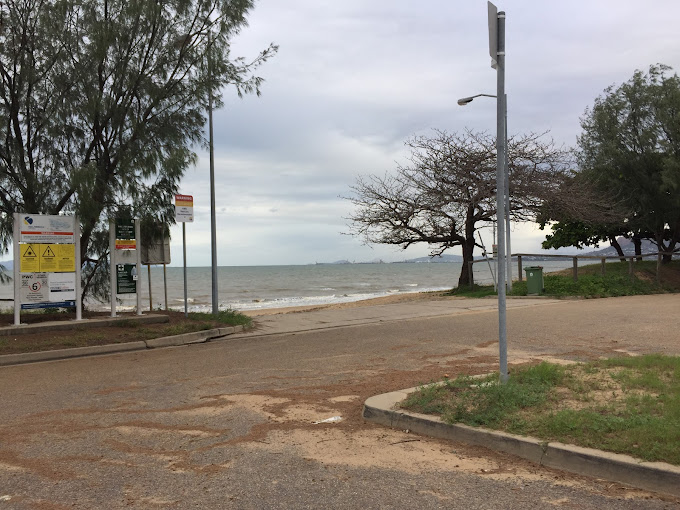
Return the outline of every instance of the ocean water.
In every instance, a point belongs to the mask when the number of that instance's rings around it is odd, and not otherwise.
[[[218,266],[218,300],[220,309],[252,310],[349,302],[396,294],[442,290],[446,290],[456,287],[462,264],[458,263],[380,263],[376,264],[336,264],[269,266]],[[187,267],[187,298],[189,311],[212,312],[211,267]],[[149,297],[149,270],[144,265],[140,276],[142,289],[142,310],[165,308],[164,272],[162,266],[150,266],[151,293]],[[183,267],[166,267],[166,272],[168,308],[176,310],[184,310]],[[494,282],[487,263],[474,263],[474,275],[476,283],[489,284]],[[571,259],[524,264],[543,266],[545,273],[571,267]],[[136,304],[135,295],[122,295],[118,308],[122,311],[132,309]],[[10,298],[14,295],[11,285],[0,286],[0,298]],[[88,308],[106,310],[111,308],[109,303],[88,303]],[[518,278],[516,263],[513,267],[514,280]],[[11,306],[11,302],[4,301],[5,306]]]
[[[271,266],[218,266],[218,300],[220,309],[252,310],[349,302],[396,294],[431,291],[446,290],[456,287],[462,264],[458,263],[384,263],[380,264],[334,264]],[[188,267],[187,272],[187,284],[188,306],[190,311],[212,311],[211,267]],[[148,271],[146,267],[142,270],[142,307],[163,308],[165,303],[162,266],[151,266],[151,301],[148,292]],[[166,267],[168,308],[184,310],[183,287],[183,269],[179,267]],[[476,283],[487,284],[494,282],[487,263],[476,263],[474,267]],[[547,272],[571,267],[571,260],[557,260],[537,263]],[[124,306],[134,306],[134,298],[125,298]],[[516,263],[513,268],[513,275],[517,280]]]

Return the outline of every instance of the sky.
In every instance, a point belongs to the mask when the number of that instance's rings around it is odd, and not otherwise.
[[[253,58],[273,41],[280,51],[256,73],[265,78],[260,98],[253,95],[239,99],[233,89],[224,89],[224,107],[214,112],[217,259],[220,266],[299,264],[345,260],[360,262],[379,260],[391,262],[430,254],[425,243],[403,250],[392,246],[364,245],[361,239],[347,235],[352,204],[345,199],[357,177],[392,173],[398,165],[407,163],[404,142],[411,136],[432,134],[434,128],[459,133],[469,128],[496,134],[496,100],[481,97],[464,107],[456,105],[459,98],[481,93],[496,94],[496,73],[490,65],[486,0],[336,0],[259,0],[248,17],[249,25],[232,41],[232,57]],[[680,36],[677,29],[680,7],[678,0],[572,0],[565,2],[542,0],[498,0],[495,5],[506,14],[506,83],[509,134],[546,131],[560,146],[575,147],[582,114],[608,86],[626,82],[636,72],[659,62],[680,70]],[[195,222],[186,224],[187,266],[211,265],[209,153],[198,147],[198,164],[187,171],[180,185],[180,193],[194,196]],[[514,224],[512,232],[512,252],[537,253],[545,234],[532,224]],[[182,226],[172,227],[172,265],[182,265]],[[492,231],[483,231],[485,244],[492,245]]]

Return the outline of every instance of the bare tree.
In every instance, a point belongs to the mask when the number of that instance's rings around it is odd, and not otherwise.
[[[365,242],[400,246],[404,249],[416,243],[427,243],[432,249],[432,255],[441,254],[449,248],[461,246],[463,255],[463,266],[458,282],[459,286],[470,284],[467,265],[473,258],[476,231],[492,222],[496,214],[496,159],[495,138],[487,134],[469,131],[459,135],[436,130],[432,137],[416,136],[406,142],[411,152],[408,166],[398,166],[395,173],[381,177],[373,175],[358,179],[352,187],[353,196],[347,197],[356,207],[350,218],[350,233],[361,237]],[[570,163],[567,152],[555,146],[552,140],[536,134],[512,137],[508,142],[510,214],[514,221],[533,221],[537,211],[545,198],[556,191],[567,175]]]

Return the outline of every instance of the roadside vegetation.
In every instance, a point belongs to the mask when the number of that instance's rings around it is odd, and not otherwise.
[[[511,433],[631,455],[647,461],[662,461],[680,466],[680,358],[655,354],[636,357],[621,357],[564,366],[545,362],[512,370],[507,384],[500,384],[498,373],[481,378],[463,376],[420,387],[400,407],[414,412],[439,415],[446,423],[459,423],[505,431]]]
[[[680,260],[675,260],[668,263],[662,264],[659,283],[656,279],[656,261],[646,261],[634,262],[634,274],[630,276],[628,263],[616,262],[610,262],[605,265],[605,275],[601,276],[601,264],[595,264],[578,267],[578,281],[574,281],[571,268],[552,273],[544,274],[544,295],[556,297],[580,297],[593,298],[680,292]],[[468,286],[457,287],[451,291],[450,295],[470,297],[483,297],[497,294],[492,285],[481,286],[476,284],[471,290]],[[513,281],[513,289],[507,296],[527,296],[527,283],[525,278],[523,281]]]
[[[22,335],[0,334],[0,355],[98,345],[121,343],[159,338],[212,329],[227,326],[237,326],[252,327],[252,319],[246,315],[234,310],[224,310],[216,314],[192,312],[186,318],[183,312],[159,312],[169,317],[169,323],[153,324],[145,324],[121,314],[118,321],[110,325],[101,325],[79,328],[77,323],[73,323],[73,328],[68,330],[46,331],[37,331]],[[42,311],[22,314],[22,322],[34,324],[51,321],[65,321],[74,319],[74,313],[52,309],[48,312]],[[4,325],[11,326],[13,319],[13,312],[0,313],[0,321]],[[105,313],[84,313],[86,318],[105,318],[109,316]]]

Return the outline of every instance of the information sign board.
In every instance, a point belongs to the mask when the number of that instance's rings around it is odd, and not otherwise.
[[[74,302],[76,298],[76,284],[75,273],[48,273],[49,301],[53,303]]]
[[[175,194],[175,204],[176,222],[193,222],[193,196],[187,195]]]
[[[75,239],[74,235],[75,225],[73,216],[45,215],[40,215],[22,214],[20,222],[20,235],[19,242],[24,243],[74,243]]]
[[[137,281],[138,277],[136,264],[116,264],[116,294],[135,294],[137,291]]]
[[[116,240],[132,240],[136,239],[135,230],[135,219],[127,219],[115,218],[115,236]]]

